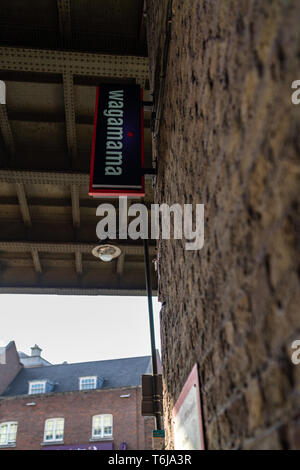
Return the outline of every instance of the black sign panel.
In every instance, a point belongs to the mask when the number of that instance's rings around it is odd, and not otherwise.
[[[94,125],[89,194],[93,196],[117,196],[124,195],[141,197],[145,195],[144,188],[144,177],[141,171],[144,165],[143,150],[143,118],[142,91],[139,85],[115,84],[103,84],[97,88]]]

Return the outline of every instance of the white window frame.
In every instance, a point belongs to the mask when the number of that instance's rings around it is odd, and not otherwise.
[[[30,381],[29,384],[29,389],[28,394],[33,395],[43,393],[47,392],[46,391],[46,386],[47,380],[37,380],[35,381]],[[42,384],[43,386],[43,392],[40,392],[36,393],[32,391],[32,389],[33,385],[37,385],[38,384]]]
[[[109,414],[105,413],[107,414],[94,415],[92,419],[92,440],[107,439],[112,439],[113,437],[113,415],[111,414]],[[105,417],[107,416],[111,417],[111,429],[112,427],[111,434],[109,435],[105,435],[104,432],[104,417]],[[96,418],[98,418],[101,417],[101,434],[97,434],[97,435],[94,434],[95,430],[95,426],[94,423]]]
[[[65,420],[63,417],[57,417],[55,418],[49,418],[45,420],[44,429],[44,434],[43,441],[44,443],[53,442],[63,442],[64,438],[64,434]],[[46,439],[46,426],[48,421],[54,421],[53,432],[53,438],[51,439]],[[58,439],[56,437],[56,432],[57,420],[63,420],[63,434],[62,438]]]
[[[80,377],[79,380],[79,389],[82,390],[92,390],[97,388],[97,383],[98,377],[96,376],[87,376],[83,377]],[[94,381],[94,388],[83,388],[83,381],[88,379],[93,379]]]
[[[11,441],[9,440],[10,430],[11,425],[16,425],[18,429],[18,422],[14,421],[10,421],[12,422],[4,422],[0,423],[0,427],[4,425],[7,425],[8,427],[7,431],[6,442],[0,443],[0,447],[3,446],[15,445],[16,443],[17,433],[17,429],[16,432],[16,437],[14,441]]]

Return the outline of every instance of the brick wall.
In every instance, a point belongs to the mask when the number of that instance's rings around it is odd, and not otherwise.
[[[20,370],[21,370],[22,366],[19,361],[19,357],[16,348],[15,344],[13,341],[8,344],[6,349],[5,356],[6,364],[0,364],[0,394],[4,392],[4,391],[16,376]]]
[[[291,83],[300,77],[300,53],[299,32],[300,2],[296,0],[173,0],[173,17],[160,136],[154,145],[159,170],[155,201],[162,203],[205,203],[205,247],[200,251],[185,251],[182,241],[164,241],[159,243],[159,286],[161,302],[162,356],[164,371],[164,403],[167,446],[170,450],[173,445],[171,411],[195,361],[199,365],[206,445],[210,449],[248,448],[253,449],[300,448],[300,366],[291,364],[291,342],[300,338],[300,268],[299,163],[300,107],[291,104]],[[160,80],[167,0],[147,0],[151,85],[157,95]]]
[[[141,405],[141,388],[130,388],[126,389],[97,390],[57,393],[35,396],[25,396],[0,399],[0,422],[11,421],[18,421],[17,441],[15,449],[28,450],[40,450],[43,439],[45,420],[49,418],[60,417],[65,418],[64,445],[81,444],[89,444],[92,432],[92,416],[99,414],[113,414],[113,432],[114,448],[119,450],[121,442],[126,442],[128,449],[136,450],[141,449],[151,449],[151,439],[154,422],[152,418],[143,418],[140,413]],[[130,394],[130,398],[120,398],[120,395]],[[36,406],[25,406],[31,402],[35,402]]]

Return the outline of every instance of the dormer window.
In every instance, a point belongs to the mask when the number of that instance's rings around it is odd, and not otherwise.
[[[29,382],[29,389],[28,393],[31,394],[38,394],[49,393],[53,391],[55,384],[55,383],[48,379],[43,379],[45,380],[34,380]]]
[[[87,390],[96,389],[97,387],[97,376],[90,376],[88,377],[80,377],[80,381],[79,388],[81,390]]]
[[[29,394],[41,394],[46,392],[46,380],[42,381],[33,381],[29,382]]]

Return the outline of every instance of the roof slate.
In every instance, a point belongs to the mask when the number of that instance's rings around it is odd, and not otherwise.
[[[102,389],[117,388],[132,386],[139,386],[141,383],[141,375],[151,373],[151,356],[138,357],[100,361],[80,363],[54,365],[45,367],[23,368],[4,392],[1,397],[24,395],[28,394],[28,382],[34,380],[43,380],[47,379],[55,384],[54,392],[62,392],[79,390],[79,378],[86,376],[96,376],[104,378]]]

